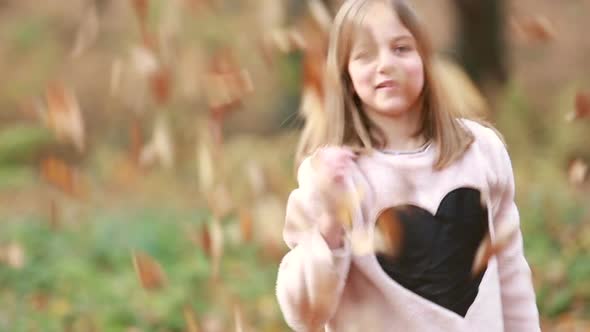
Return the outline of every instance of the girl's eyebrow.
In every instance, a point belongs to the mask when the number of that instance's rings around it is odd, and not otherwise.
[[[397,42],[401,40],[405,40],[408,39],[413,41],[414,39],[414,37],[410,35],[404,34],[405,35],[400,35],[396,36],[390,40],[393,42]]]

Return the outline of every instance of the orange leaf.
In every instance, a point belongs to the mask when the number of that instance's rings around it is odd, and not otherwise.
[[[240,210],[240,212],[239,217],[241,234],[243,241],[248,242],[252,241],[252,233],[253,223],[252,214],[246,209],[244,208]]]
[[[472,267],[472,277],[477,275],[486,269],[489,259],[503,250],[510,242],[519,230],[519,223],[504,223],[496,229],[494,242],[492,241],[489,232],[482,241],[476,253]]]
[[[401,247],[403,239],[403,226],[399,219],[395,209],[393,208],[389,208],[382,211],[379,215],[376,222],[375,247],[375,251],[393,257],[397,256]]]
[[[569,181],[572,185],[581,185],[585,180],[587,176],[588,172],[588,165],[582,160],[578,158],[571,161],[569,167],[568,173]]]
[[[100,27],[100,23],[96,7],[92,5],[88,10],[88,11],[83,18],[80,26],[78,30],[74,47],[71,53],[71,57],[78,57],[94,43],[98,37]]]
[[[148,15],[149,7],[149,0],[131,0],[135,11],[139,21],[141,22],[139,23],[143,25],[146,23]]]
[[[183,309],[183,315],[186,323],[187,329],[186,327],[186,332],[200,332],[201,330],[199,326],[198,320],[194,311],[189,305],[185,305]]]
[[[153,95],[157,103],[161,105],[165,104],[169,101],[171,92],[171,78],[170,71],[165,68],[161,68],[153,73],[150,80]]]
[[[78,101],[75,95],[61,83],[57,83],[48,87],[46,95],[47,106],[46,123],[49,128],[54,131],[59,140],[71,142],[81,152],[84,148],[84,125]]]
[[[586,91],[588,92],[580,92],[576,95],[576,99],[575,106],[576,110],[575,115],[576,113],[576,118],[582,118],[589,117],[590,115],[590,91]]]
[[[525,42],[547,42],[556,38],[556,32],[553,24],[547,17],[540,15],[535,16],[515,17],[512,20],[512,28]]]
[[[44,180],[58,189],[72,196],[79,197],[84,196],[86,191],[85,189],[78,171],[63,161],[52,157],[49,157],[41,161],[41,176]]]
[[[158,289],[164,286],[166,281],[166,277],[159,263],[145,253],[133,251],[132,255],[134,267],[137,275],[143,288],[149,290]]]

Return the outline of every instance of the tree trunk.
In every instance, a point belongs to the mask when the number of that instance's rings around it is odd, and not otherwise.
[[[482,88],[489,83],[501,84],[506,82],[508,75],[506,60],[506,47],[504,31],[505,15],[505,0],[453,0],[457,10],[458,30],[458,51],[459,60],[473,80]]]

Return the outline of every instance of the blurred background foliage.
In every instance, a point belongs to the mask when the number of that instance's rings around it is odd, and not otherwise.
[[[320,80],[327,25],[340,1],[266,0],[72,0],[66,1],[0,0],[0,225],[0,331],[287,331],[273,293],[279,260],[286,251],[281,236],[286,198],[295,185],[293,156],[302,119],[298,114],[303,98],[321,94]],[[450,90],[469,107],[487,109],[487,115],[505,136],[514,166],[526,253],[532,269],[545,331],[588,331],[590,327],[590,186],[587,173],[590,156],[590,39],[584,34],[589,28],[590,1],[514,0],[473,2],[458,0],[431,1],[414,0],[438,51],[463,66],[486,98],[487,105],[459,72],[448,71]]]

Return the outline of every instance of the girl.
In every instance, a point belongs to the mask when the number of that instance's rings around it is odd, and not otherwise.
[[[494,130],[480,122],[458,115],[447,105],[440,85],[434,76],[432,52],[413,10],[402,0],[346,0],[337,15],[331,32],[327,63],[325,120],[319,123],[309,123],[300,145],[300,154],[307,157],[300,163],[297,175],[299,186],[289,197],[283,237],[290,249],[280,264],[276,291],[279,304],[287,323],[296,331],[489,331],[540,331],[530,270],[524,256],[517,208],[514,203],[514,184],[511,163],[503,142]],[[482,271],[472,270],[478,247],[488,236],[491,243],[505,243]],[[499,236],[503,229],[512,229],[508,236]],[[373,236],[382,242],[374,244],[366,239]]]

